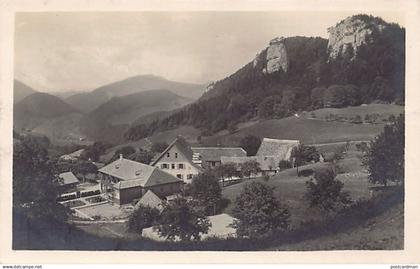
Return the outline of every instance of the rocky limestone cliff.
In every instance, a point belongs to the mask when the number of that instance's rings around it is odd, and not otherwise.
[[[215,83],[216,82],[213,82],[209,83],[206,87],[205,92],[211,91],[214,87]]]
[[[329,59],[335,59],[339,55],[341,55],[347,51],[351,47],[355,56],[359,47],[363,44],[369,42],[369,38],[374,30],[382,31],[385,26],[385,23],[368,21],[362,17],[358,16],[353,16],[347,18],[333,27],[328,28],[329,38],[328,42],[329,54]]]
[[[269,46],[266,50],[265,59],[262,59],[262,53],[257,55],[253,62],[253,66],[256,67],[260,62],[262,60],[264,61],[264,66],[261,72],[269,74],[280,71],[287,72],[288,66],[288,60],[287,55],[286,48],[284,44],[284,37],[278,37],[270,41]]]

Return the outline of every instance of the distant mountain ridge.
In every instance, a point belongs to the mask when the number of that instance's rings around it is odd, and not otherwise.
[[[28,116],[33,116],[49,118],[58,117],[72,113],[79,113],[79,111],[56,96],[45,93],[37,92],[26,97],[15,105],[15,113],[24,113]]]
[[[150,90],[148,91],[139,92],[119,97],[112,97],[111,99],[94,110],[86,114],[81,121],[81,127],[84,133],[88,134],[91,137],[99,139],[102,134],[103,136],[103,130],[110,130],[114,128],[123,129],[139,119],[141,119],[150,115],[156,115],[170,113],[169,111],[180,108],[194,101],[193,99],[189,99],[178,95],[168,90]]]
[[[155,90],[161,90],[163,89],[168,90],[180,96],[194,100],[201,96],[204,91],[205,87],[204,85],[171,81],[154,75],[139,75],[109,84],[100,87],[88,93],[81,93],[73,95],[65,99],[66,102],[84,112],[91,112],[109,100],[113,97],[118,97],[144,91]]]
[[[20,81],[15,79],[14,82],[14,89],[13,87],[14,95],[14,104],[18,103],[26,97],[34,93],[36,93],[36,91],[27,85]]]
[[[79,111],[57,97],[46,93],[33,93],[14,105],[13,124],[15,132],[30,132],[45,135],[54,140],[71,141],[79,141],[80,138],[85,136],[79,132],[79,122],[83,115]]]

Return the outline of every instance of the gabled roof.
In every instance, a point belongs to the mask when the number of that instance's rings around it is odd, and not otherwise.
[[[84,149],[80,149],[76,151],[69,154],[66,154],[59,157],[62,159],[75,159],[80,158],[81,154],[83,153]]]
[[[256,154],[256,156],[274,156],[278,157],[282,160],[286,160],[290,158],[290,154],[293,148],[299,145],[299,140],[282,140],[278,139],[264,138]]]
[[[141,206],[155,208],[161,211],[163,208],[163,204],[162,206],[163,201],[153,192],[150,190],[148,190],[139,201],[135,206],[135,210],[136,209]]]
[[[167,152],[173,147],[176,146],[179,150],[182,155],[184,155],[187,160],[189,160],[190,164],[200,170],[202,168],[198,166],[193,163],[192,164],[193,152],[191,149],[191,147],[182,136],[178,136],[159,156],[150,164],[153,166],[157,164],[162,157],[164,157]]]
[[[153,171],[153,167],[148,165],[137,162],[124,158],[120,158],[98,170],[99,172],[110,175],[119,179],[124,180],[135,180],[149,178]]]
[[[203,161],[221,161],[221,157],[223,156],[228,157],[243,157],[247,155],[246,151],[242,148],[238,147],[191,147],[192,151],[195,153],[199,153],[200,156]]]
[[[66,185],[70,184],[79,183],[79,182],[75,175],[71,172],[65,172],[58,175],[60,176],[58,176],[61,180],[59,182],[60,185]]]
[[[172,183],[181,182],[183,181],[155,167],[130,160],[122,158],[117,160],[100,169],[99,172],[115,177],[122,180],[112,186],[117,189],[125,189],[135,187],[148,187],[165,184]]]
[[[259,163],[260,165],[261,170],[266,171],[271,171],[276,170],[279,166],[280,158],[276,156],[256,156],[236,157],[226,157],[222,156],[221,159],[222,164],[231,163],[233,163],[239,165],[244,163],[248,161],[255,161]]]

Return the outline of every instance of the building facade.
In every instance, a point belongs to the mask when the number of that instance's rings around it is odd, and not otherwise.
[[[202,171],[199,163],[193,163],[193,153],[190,146],[187,143],[182,137],[178,137],[159,155],[157,159],[153,161],[151,165],[160,169],[176,177],[181,180],[185,183],[191,183],[193,177]]]
[[[112,200],[120,205],[129,203],[136,199],[140,199],[146,192],[150,190],[161,198],[178,193],[182,191],[183,182],[179,179],[166,172],[151,166],[126,159],[125,160],[121,155],[119,159],[105,166],[98,171],[101,185],[101,192],[106,192],[110,194]]]

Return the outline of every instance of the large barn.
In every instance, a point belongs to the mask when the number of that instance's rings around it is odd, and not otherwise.
[[[281,160],[289,160],[293,149],[294,148],[299,146],[299,140],[284,140],[268,138],[264,138],[256,154],[256,156],[262,156],[266,157],[268,156],[272,156],[276,157]]]
[[[202,168],[210,168],[218,166],[221,164],[221,157],[243,157],[247,156],[247,152],[243,148],[237,147],[191,147],[191,149],[194,153],[194,157],[200,159]]]

